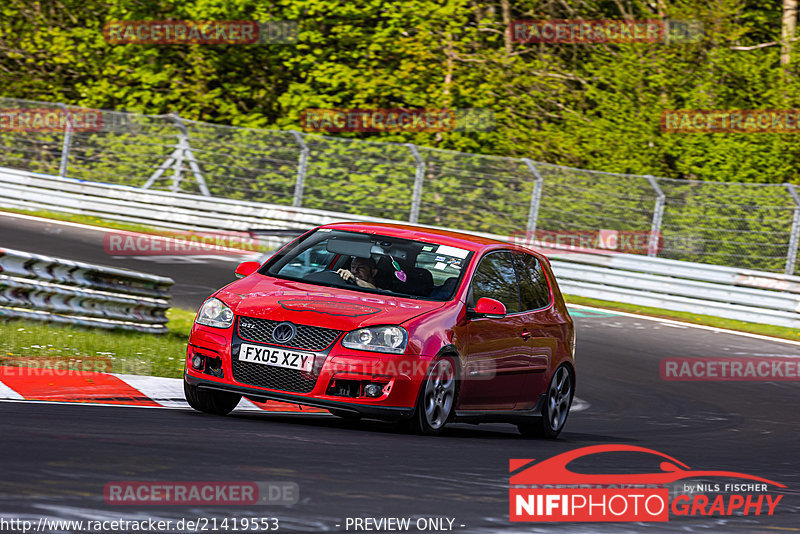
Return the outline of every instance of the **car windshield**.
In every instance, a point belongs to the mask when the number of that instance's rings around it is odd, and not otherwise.
[[[329,229],[320,229],[295,242],[277,254],[261,268],[260,273],[280,278],[333,287],[340,287],[373,293],[386,294],[418,299],[444,301],[451,299],[473,254],[468,250],[442,244],[404,239],[397,237]]]

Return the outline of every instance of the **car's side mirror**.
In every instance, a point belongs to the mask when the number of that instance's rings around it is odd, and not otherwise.
[[[237,278],[243,278],[253,273],[260,267],[260,263],[255,261],[246,261],[241,263],[237,266],[235,270],[235,274]]]
[[[481,317],[498,319],[503,318],[506,314],[506,307],[502,302],[488,297],[481,297],[476,303],[475,307],[467,310],[470,317],[476,318]]]

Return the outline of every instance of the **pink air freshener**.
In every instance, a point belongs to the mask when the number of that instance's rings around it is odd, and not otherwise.
[[[398,262],[390,255],[389,257],[391,261],[392,265],[396,270],[394,274],[401,282],[406,282],[407,276],[402,270]]]

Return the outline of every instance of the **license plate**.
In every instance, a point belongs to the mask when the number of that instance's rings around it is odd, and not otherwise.
[[[246,344],[241,344],[238,359],[244,361],[266,365],[292,369],[310,372],[313,367],[315,355],[311,353],[265,346],[261,346]]]

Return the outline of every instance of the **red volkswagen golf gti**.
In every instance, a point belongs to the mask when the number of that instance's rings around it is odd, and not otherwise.
[[[284,247],[263,264],[245,261],[235,269],[240,279],[215,292],[200,308],[189,339],[184,387],[188,403],[198,411],[227,415],[243,396],[256,401],[276,400],[323,408],[341,417],[402,420],[420,434],[438,434],[448,422],[505,422],[516,424],[523,435],[557,436],[564,427],[575,391],[574,327],[546,258],[531,250],[500,241],[453,232],[393,224],[363,223],[336,223],[313,229]]]

